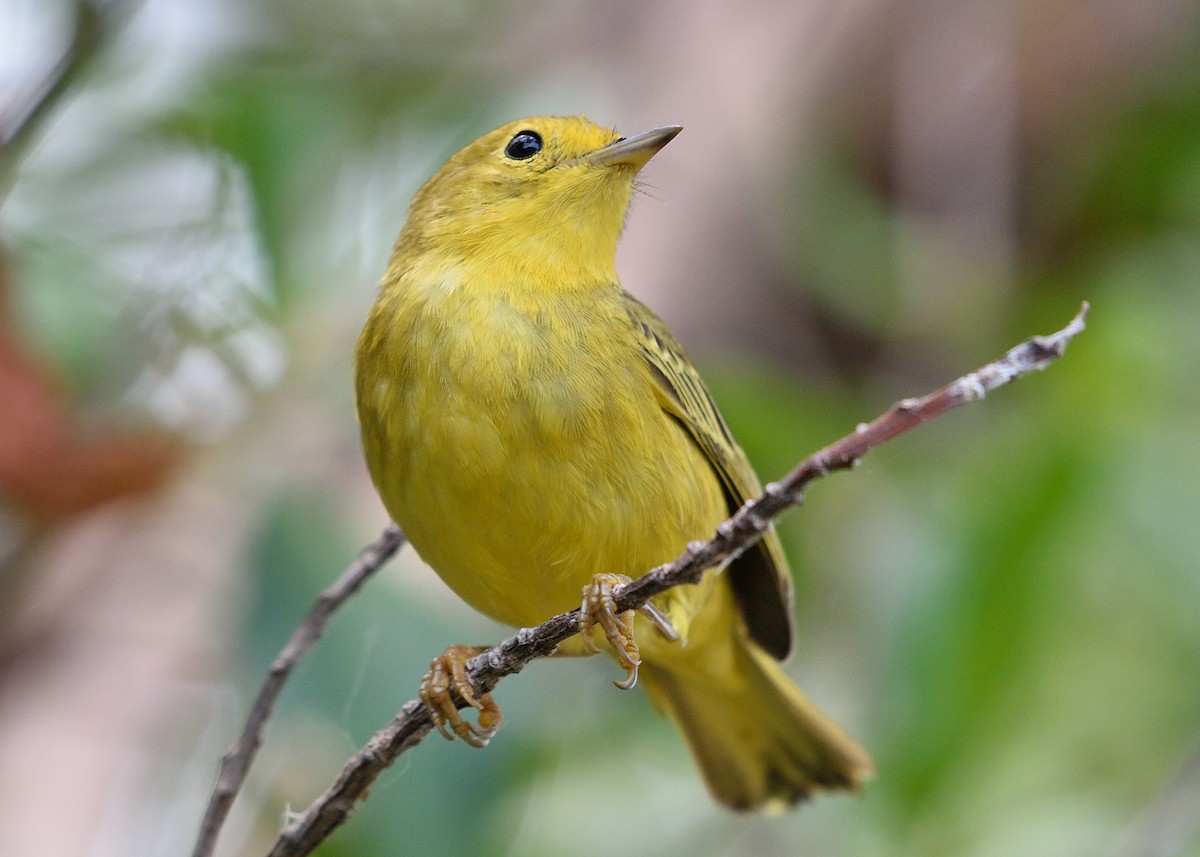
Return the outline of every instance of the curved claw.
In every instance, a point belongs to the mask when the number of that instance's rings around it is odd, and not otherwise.
[[[613,679],[614,686],[622,690],[631,690],[636,686],[638,678],[638,669],[639,665],[636,664],[631,667],[626,667],[627,671],[626,679],[621,681]]]
[[[483,651],[483,648],[458,645],[450,647],[431,662],[430,669],[422,679],[418,695],[428,710],[434,726],[447,740],[453,740],[456,735],[469,745],[478,748],[485,747],[496,732],[503,719],[499,708],[488,692],[477,696],[466,672],[466,661]],[[473,724],[463,718],[453,698],[454,692],[479,712],[477,724]]]
[[[623,575],[609,574],[599,574],[582,591],[582,601],[579,625],[586,647],[594,653],[599,653],[599,648],[589,635],[597,625],[602,629],[620,664],[628,672],[624,681],[614,681],[615,686],[625,690],[632,689],[637,683],[640,652],[634,636],[633,623],[634,611],[617,612],[613,591],[616,586],[630,582],[631,578]]]

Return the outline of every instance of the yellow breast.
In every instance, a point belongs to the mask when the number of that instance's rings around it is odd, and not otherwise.
[[[519,293],[444,286],[403,289],[381,298],[360,340],[358,359],[387,369],[359,381],[360,420],[372,476],[388,510],[420,554],[465,601],[502,622],[526,626],[578,605],[580,587],[600,571],[636,575],[677,555],[688,540],[706,536],[725,513],[725,499],[712,468],[681,427],[660,409],[615,284],[523,300]],[[680,593],[686,601],[700,594]]]

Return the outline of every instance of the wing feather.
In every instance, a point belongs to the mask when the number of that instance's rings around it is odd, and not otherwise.
[[[679,422],[706,457],[722,483],[731,515],[748,499],[761,494],[761,485],[743,451],[733,438],[725,421],[686,352],[660,319],[642,303],[627,293],[622,293],[642,354],[656,383],[656,393],[664,411]],[[726,571],[751,638],[774,657],[782,659],[790,652],[793,636],[791,577],[777,534],[771,528],[757,544],[734,560]]]

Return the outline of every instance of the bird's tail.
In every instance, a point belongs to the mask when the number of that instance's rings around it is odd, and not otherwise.
[[[823,789],[855,789],[875,772],[868,754],[859,744],[816,708],[771,657],[737,634],[720,653],[709,651],[711,646],[681,648],[675,657],[641,665],[641,679],[652,702],[679,725],[715,799],[735,809],[746,811],[784,809]]]

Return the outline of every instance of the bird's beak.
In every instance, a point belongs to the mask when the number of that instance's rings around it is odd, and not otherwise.
[[[625,165],[639,170],[660,150],[682,130],[682,126],[670,125],[653,129],[632,137],[624,138],[595,151],[586,156],[585,160],[589,163],[602,166]]]

